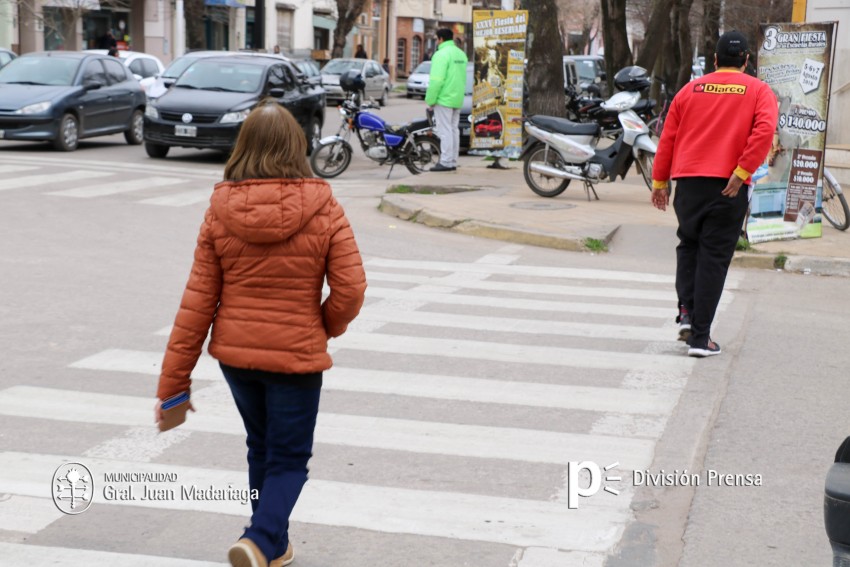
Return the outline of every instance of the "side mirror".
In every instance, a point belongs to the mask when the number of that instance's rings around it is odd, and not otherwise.
[[[269,95],[275,98],[281,98],[285,95],[285,91],[284,89],[279,87],[277,87],[270,89],[269,94]]]
[[[85,91],[90,91],[99,89],[103,86],[100,82],[93,80],[88,80],[83,83],[83,87]]]
[[[598,82],[606,81],[607,80],[607,76],[606,72],[601,72],[598,77]]]
[[[141,75],[134,73],[133,76],[137,81],[139,81],[143,79],[143,77]]]
[[[167,88],[172,86],[176,81],[176,79],[170,78],[162,78],[163,85]]]

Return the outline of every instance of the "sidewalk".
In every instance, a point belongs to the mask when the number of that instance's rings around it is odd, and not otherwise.
[[[625,180],[596,185],[599,200],[588,201],[582,183],[573,180],[563,194],[553,198],[539,197],[527,187],[522,172],[522,162],[501,162],[510,168],[506,170],[489,169],[490,162],[476,156],[461,156],[458,171],[449,173],[427,173],[392,184],[382,199],[380,209],[385,213],[408,221],[482,237],[573,251],[597,250],[608,243],[622,224],[668,227],[675,232],[676,218],[671,208],[664,213],[651,207],[648,191],[641,178],[630,171]],[[737,252],[733,265],[772,269],[777,258],[785,260],[785,270],[823,275],[850,276],[850,234],[836,230],[824,221],[823,238],[756,244],[751,252]]]

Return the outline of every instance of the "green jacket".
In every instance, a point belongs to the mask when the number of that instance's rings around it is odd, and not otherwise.
[[[438,105],[451,108],[461,108],[464,100],[466,81],[467,55],[451,40],[441,43],[431,60],[431,68],[428,87],[426,92],[425,101],[428,106]]]

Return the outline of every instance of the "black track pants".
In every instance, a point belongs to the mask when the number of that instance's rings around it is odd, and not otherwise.
[[[722,293],[728,268],[733,256],[747,210],[748,198],[748,189],[746,185],[742,186],[736,197],[730,198],[720,194],[726,186],[729,179],[699,177],[678,179],[673,202],[679,225],[678,232],[676,288],[680,303],[690,312],[692,329],[692,345],[703,346],[708,340],[712,322]]]

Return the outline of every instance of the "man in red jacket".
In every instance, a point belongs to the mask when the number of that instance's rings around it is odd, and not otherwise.
[[[654,163],[652,204],[664,212],[669,201],[671,179],[677,180],[673,205],[679,224],[678,235],[676,286],[679,303],[679,339],[689,342],[689,356],[703,357],[721,354],[720,346],[710,338],[709,334],[728,270],[748,207],[750,175],[762,164],[770,149],[777,122],[777,105],[775,96],[767,84],[744,73],[749,57],[746,37],[738,31],[729,31],[720,37],[714,58],[717,71],[690,82],[676,94],[667,116]]]

